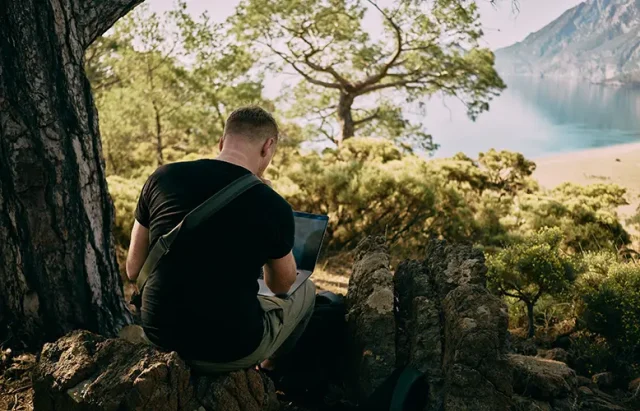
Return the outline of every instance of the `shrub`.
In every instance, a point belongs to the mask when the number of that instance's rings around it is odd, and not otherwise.
[[[543,295],[558,295],[567,291],[574,278],[575,266],[571,258],[561,251],[562,232],[556,228],[551,229],[543,229],[520,242],[512,244],[487,259],[489,283],[491,288],[501,295],[511,297],[523,302],[527,308],[528,324],[528,336],[533,337],[535,332],[534,307]]]
[[[591,338],[593,344],[603,345],[602,341],[606,341],[606,349],[609,353],[608,370],[617,372],[625,376],[631,376],[640,371],[640,321],[640,265],[632,262],[622,262],[612,252],[586,253],[581,261],[585,272],[576,280],[574,292],[580,326],[593,335],[600,337],[600,340]]]
[[[594,281],[583,281],[581,289],[582,298],[585,304],[583,319],[588,329],[601,335],[617,347],[632,349],[629,353],[640,360],[640,347],[638,343],[640,339],[640,266],[633,263],[617,263],[611,266],[606,276],[598,283]]]
[[[621,205],[627,204],[625,198],[626,190],[616,185],[604,184],[597,184],[586,186],[582,186],[570,183],[566,183],[547,193],[536,193],[522,196],[519,201],[514,213],[517,223],[516,230],[525,234],[546,227],[559,227],[564,234],[563,243],[563,248],[577,253],[589,251],[608,250],[616,250],[630,243],[631,237],[619,221],[616,210]]]
[[[127,249],[130,241],[130,235],[133,225],[135,208],[136,208],[141,189],[144,183],[145,179],[129,179],[117,176],[109,176],[107,179],[109,189],[115,208],[115,218],[114,235],[117,247]]]
[[[619,371],[622,364],[618,363],[606,339],[600,335],[587,331],[580,331],[571,336],[571,343],[569,349],[570,366],[575,369],[579,375],[592,375],[603,372],[610,371]]]
[[[409,248],[423,244],[430,232],[429,228],[435,226],[446,213],[446,209],[463,210],[461,199],[451,192],[448,199],[438,191],[436,178],[430,175],[426,162],[412,156],[403,156],[393,144],[387,141],[370,139],[364,140],[352,139],[345,142],[339,150],[326,150],[323,154],[313,153],[301,156],[297,162],[285,170],[276,182],[276,187],[288,200],[294,209],[329,215],[330,221],[326,239],[328,249],[335,252],[351,249],[362,236],[385,234],[396,247],[405,251]]]

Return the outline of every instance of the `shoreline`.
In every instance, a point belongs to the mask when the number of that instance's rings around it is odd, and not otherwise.
[[[530,158],[533,162],[542,162],[579,157],[602,157],[610,154],[612,155],[620,153],[625,153],[628,151],[640,150],[640,142],[634,142],[632,143],[625,143],[608,146],[584,149],[573,151],[563,152],[543,155]]]
[[[617,184],[627,189],[627,200],[629,205],[619,207],[619,214],[624,217],[633,215],[640,204],[640,143],[630,143],[565,153],[560,153],[531,159],[537,166],[532,177],[544,188],[551,189],[565,182],[571,182],[577,184],[586,185],[599,183],[612,184]]]

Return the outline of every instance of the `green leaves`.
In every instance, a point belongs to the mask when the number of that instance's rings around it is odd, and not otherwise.
[[[638,320],[640,313],[640,266],[635,262],[621,262],[612,253],[598,253],[585,256],[585,263],[587,270],[579,279],[576,285],[576,298],[583,303],[579,315],[580,320],[589,331],[596,333],[606,338],[612,354],[618,362],[617,366],[622,368],[621,372],[633,375],[640,367],[640,348],[637,343],[640,339],[640,324]]]
[[[93,86],[100,117],[101,132],[108,173],[131,177],[139,175],[141,170],[198,153],[210,153],[214,151],[228,114],[239,106],[254,103],[273,110],[273,104],[262,98],[262,76],[258,73],[250,73],[255,61],[249,50],[229,40],[225,33],[225,25],[212,23],[206,14],[197,20],[185,11],[185,2],[180,2],[175,10],[159,16],[142,6],[116,24],[109,35],[98,39],[87,52],[87,70]]]
[[[523,302],[529,307],[529,337],[533,336],[533,308],[540,298],[545,295],[558,296],[568,291],[570,286],[575,279],[576,265],[572,258],[561,251],[560,246],[562,242],[563,232],[557,228],[545,228],[489,256],[487,260],[489,285],[498,294],[514,298]]]
[[[381,8],[374,0],[315,0],[302,2],[298,0],[281,0],[266,2],[258,0],[243,0],[232,20],[233,31],[239,41],[262,56],[260,64],[267,69],[272,62],[280,70],[296,74],[307,93],[296,93],[297,99],[287,102],[292,116],[301,122],[311,122],[318,131],[309,138],[321,136],[337,144],[356,135],[390,138],[399,144],[430,150],[436,148],[420,123],[411,123],[404,116],[405,102],[418,104],[436,93],[457,96],[467,105],[469,117],[474,118],[489,108],[489,101],[505,87],[494,69],[494,57],[490,51],[479,47],[477,42],[481,34],[475,2],[466,0],[423,2],[394,1],[389,8]],[[382,30],[371,30],[372,18],[381,21]]]

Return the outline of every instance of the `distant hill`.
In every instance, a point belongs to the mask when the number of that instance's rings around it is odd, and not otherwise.
[[[531,34],[523,41],[496,51],[496,63],[498,71],[503,75],[524,75],[540,77],[555,77],[585,79],[598,83],[640,83],[640,0],[589,0],[569,10],[539,31]]]

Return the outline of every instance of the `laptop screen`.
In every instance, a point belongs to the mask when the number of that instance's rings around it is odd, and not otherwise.
[[[328,217],[323,215],[318,215],[299,212],[294,212],[295,230],[295,235],[293,253],[298,269],[309,271],[313,271],[318,258],[323,239],[328,222]]]

